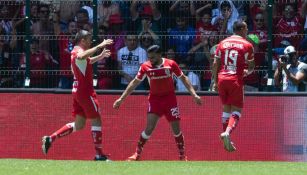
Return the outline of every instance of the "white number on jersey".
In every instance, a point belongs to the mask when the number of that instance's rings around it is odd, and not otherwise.
[[[225,64],[225,69],[231,71],[235,71],[236,73],[237,61],[238,55],[238,51],[236,50],[230,50],[229,52],[228,48],[225,52],[225,56],[224,60]]]

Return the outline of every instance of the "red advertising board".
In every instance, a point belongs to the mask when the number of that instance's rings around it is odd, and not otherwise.
[[[186,143],[187,156],[189,160],[248,160],[271,161],[307,161],[306,147],[307,143],[307,102],[306,97],[254,96],[247,96],[239,125],[233,133],[232,138],[238,150],[232,153],[225,152],[219,137],[222,130],[221,119],[221,104],[217,96],[201,96],[204,102],[203,106],[197,106],[191,97],[186,95],[178,95],[178,101],[182,119],[181,124]],[[62,159],[92,160],[95,152],[92,142],[89,122],[84,130],[72,134],[66,137],[57,140],[52,146],[47,156],[43,155],[41,149],[41,136],[50,134],[65,124],[74,120],[71,116],[72,100],[70,94],[11,93],[1,93],[0,104],[0,158]],[[112,160],[124,160],[134,152],[137,141],[146,124],[147,95],[130,95],[119,110],[112,109],[113,102],[120,95],[98,95],[101,108],[103,124],[103,150],[110,155]],[[152,136],[145,146],[141,160],[177,160],[178,156],[174,138],[166,120],[162,118]]]

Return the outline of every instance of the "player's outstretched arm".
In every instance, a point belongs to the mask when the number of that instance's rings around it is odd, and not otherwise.
[[[113,105],[114,110],[115,109],[118,109],[123,101],[125,100],[127,96],[131,94],[134,89],[142,82],[136,78],[134,78],[128,85],[124,92],[122,93],[121,97],[116,100]]]
[[[98,61],[111,56],[111,54],[110,50],[106,49],[104,49],[99,55],[92,57],[88,58],[90,59],[90,64],[93,64]]]
[[[96,53],[99,49],[106,47],[108,45],[113,44],[113,40],[111,39],[105,39],[105,40],[96,46],[89,49],[83,52],[79,53],[78,53],[77,57],[79,58],[77,59],[85,59],[91,56]]]
[[[196,104],[201,105],[202,103],[201,99],[196,93],[189,79],[188,78],[188,77],[183,74],[182,75],[180,78],[183,83],[184,84],[186,88],[193,97]]]

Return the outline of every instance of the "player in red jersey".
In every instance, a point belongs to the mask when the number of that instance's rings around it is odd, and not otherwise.
[[[149,80],[150,88],[148,113],[147,114],[147,124],[145,130],[141,134],[137,145],[136,152],[132,156],[127,159],[130,161],[139,160],[144,145],[149,138],[155,128],[160,117],[164,115],[170,124],[174,135],[177,146],[179,150],[179,160],[186,160],[184,145],[184,138],[182,132],[180,128],[180,116],[175,93],[175,89],[174,84],[173,75],[177,76],[182,81],[197,104],[201,105],[201,98],[197,95],[192,86],[189,80],[183,73],[176,63],[175,61],[166,58],[162,58],[160,46],[156,45],[152,45],[147,50],[149,60],[142,64],[136,76],[129,84],[119,99],[116,100],[113,105],[113,108],[118,109],[121,104],[132,91],[147,77]]]
[[[91,126],[92,136],[96,152],[95,160],[102,160],[106,161],[108,160],[107,156],[102,153],[102,148],[101,118],[98,101],[93,86],[93,71],[92,64],[98,61],[110,56],[111,52],[104,48],[108,45],[112,44],[114,42],[109,39],[105,40],[98,45],[94,47],[90,48],[92,43],[91,40],[92,36],[90,32],[84,30],[80,30],[76,35],[75,39],[76,45],[73,49],[71,53],[71,65],[72,71],[74,75],[74,80],[72,92],[73,96],[73,109],[72,114],[76,120],[72,123],[68,123],[58,130],[49,136],[44,136],[42,140],[42,149],[44,154],[48,154],[47,153],[51,145],[56,139],[67,135],[75,131],[83,129],[86,123],[86,119],[91,119]],[[99,55],[91,57],[93,55],[98,51],[102,52]],[[101,51],[99,50],[104,49]]]
[[[241,21],[236,21],[233,26],[234,35],[231,36],[221,41],[217,47],[213,67],[213,81],[214,79],[213,89],[218,92],[223,105],[222,124],[223,122],[223,132],[220,136],[223,141],[225,149],[230,152],[235,151],[236,149],[231,141],[230,136],[231,131],[233,131],[237,125],[240,117],[241,117],[241,112],[243,105],[244,92],[243,89],[243,77],[248,75],[252,73],[254,69],[254,57],[253,48],[252,44],[245,39],[248,31],[246,23]],[[248,67],[246,70],[245,68],[247,62]]]

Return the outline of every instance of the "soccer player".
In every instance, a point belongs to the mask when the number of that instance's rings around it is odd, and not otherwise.
[[[220,136],[223,142],[225,149],[230,152],[237,150],[230,138],[230,134],[236,127],[241,116],[241,112],[243,105],[243,77],[248,75],[252,73],[254,69],[255,62],[254,61],[254,51],[252,44],[245,39],[248,31],[246,23],[241,21],[236,21],[233,26],[234,34],[220,42],[215,53],[213,68],[213,81],[214,79],[213,89],[218,92],[223,105],[222,121],[223,125],[223,132]],[[245,70],[246,62],[248,67]]]
[[[108,161],[108,157],[102,153],[102,147],[101,117],[100,113],[99,106],[93,86],[93,71],[92,64],[98,61],[108,57],[111,55],[111,52],[105,48],[108,45],[112,44],[113,40],[109,39],[105,40],[96,46],[91,48],[90,48],[92,43],[91,40],[92,36],[90,32],[84,30],[80,30],[76,35],[75,39],[76,45],[73,49],[71,53],[71,65],[72,71],[74,75],[74,79],[72,92],[73,96],[73,109],[72,114],[75,119],[75,121],[71,123],[68,123],[58,130],[49,136],[44,136],[42,139],[42,149],[44,154],[46,154],[54,141],[58,138],[65,136],[73,132],[83,129],[86,123],[86,119],[91,119],[91,130],[94,146],[96,151],[96,155],[94,160]],[[96,56],[90,57],[98,52],[100,52],[100,54]]]
[[[135,78],[130,82],[120,98],[115,101],[112,108],[118,109],[121,104],[132,91],[147,77],[149,80],[150,87],[149,102],[147,117],[147,124],[145,130],[141,134],[139,140],[137,144],[136,151],[132,156],[128,158],[128,161],[132,161],[139,160],[143,147],[146,142],[150,137],[158,122],[160,117],[165,116],[169,123],[172,129],[179,152],[179,160],[186,160],[185,150],[184,145],[184,139],[183,134],[180,128],[180,116],[175,93],[175,89],[174,84],[173,75],[177,76],[184,84],[193,98],[196,103],[200,105],[202,102],[200,97],[196,93],[191,84],[189,80],[183,73],[176,63],[172,60],[166,58],[162,58],[160,46],[156,45],[152,45],[147,49],[148,57],[148,61],[142,64]]]

